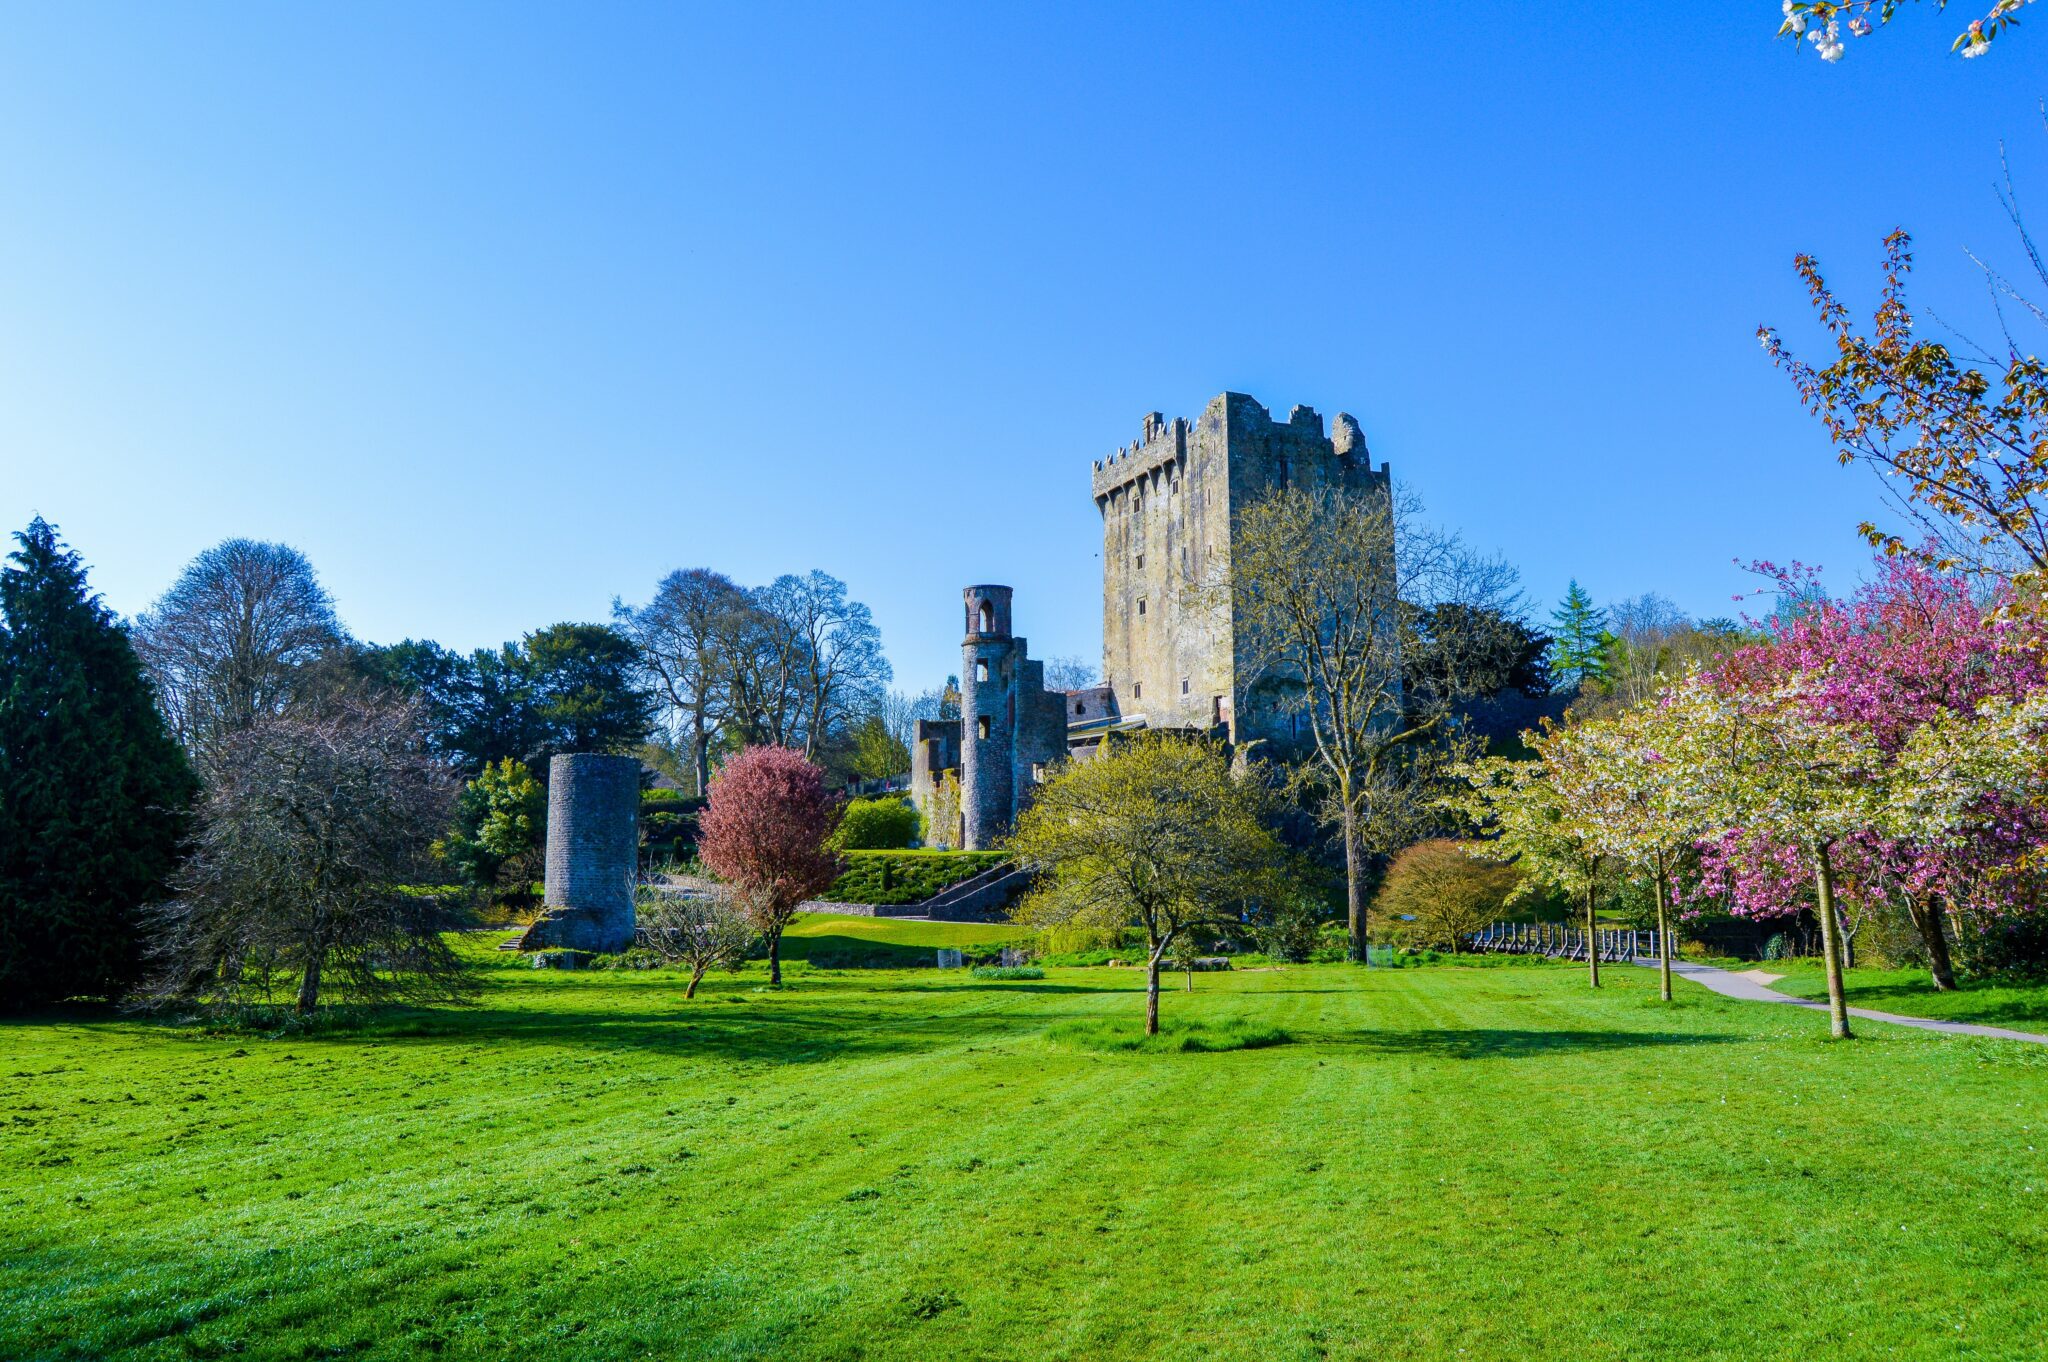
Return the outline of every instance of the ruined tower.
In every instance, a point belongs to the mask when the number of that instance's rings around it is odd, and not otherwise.
[[[1103,524],[1103,678],[1123,716],[1151,728],[1219,730],[1235,742],[1257,738],[1285,744],[1294,739],[1293,720],[1267,693],[1247,686],[1246,649],[1230,607],[1227,587],[1233,517],[1264,494],[1281,487],[1337,487],[1374,496],[1390,496],[1389,467],[1374,468],[1357,422],[1341,412],[1326,435],[1322,418],[1311,408],[1296,405],[1283,423],[1249,395],[1226,393],[1212,400],[1196,422],[1147,414],[1138,442],[1093,465],[1092,494]]]
[[[544,906],[548,912],[533,943],[606,953],[626,950],[633,944],[636,924],[634,889],[637,866],[640,762],[635,757],[587,754],[553,755],[549,767]]]

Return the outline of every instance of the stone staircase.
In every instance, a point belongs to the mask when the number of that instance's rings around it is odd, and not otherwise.
[[[927,919],[945,921],[998,921],[1008,908],[1029,888],[1034,873],[1012,862],[1007,862],[992,867],[949,887],[921,903],[908,906]]]

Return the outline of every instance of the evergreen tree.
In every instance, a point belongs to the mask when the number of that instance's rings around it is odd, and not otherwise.
[[[1589,595],[1575,579],[1570,582],[1566,596],[1551,617],[1553,627],[1550,648],[1550,677],[1554,689],[1565,694],[1575,693],[1589,682],[1598,682],[1605,674],[1607,644],[1606,611],[1595,606]]]
[[[120,622],[87,587],[84,566],[39,517],[15,537],[20,546],[0,575],[0,1002],[23,1007],[80,995],[115,997],[138,980],[142,956],[137,910],[160,896],[175,865],[198,782],[158,710],[152,688]]]

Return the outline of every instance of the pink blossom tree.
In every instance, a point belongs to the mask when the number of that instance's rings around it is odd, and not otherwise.
[[[1913,557],[1880,558],[1875,578],[1844,602],[1816,599],[1803,569],[1766,569],[1801,607],[1768,623],[1766,640],[1724,657],[1706,681],[1723,695],[1764,695],[1791,690],[1807,721],[1830,727],[1861,754],[1853,777],[1882,801],[1897,796],[1889,787],[1906,778],[1899,763],[1916,735],[1939,723],[1966,735],[1981,708],[2019,704],[2048,686],[2038,623],[2031,616],[2007,610],[2003,593],[1980,599],[1966,577],[1934,571]],[[1832,849],[1838,899],[1845,914],[1888,901],[1904,909],[1924,941],[1936,989],[1955,988],[1947,931],[2029,908],[2033,886],[2012,872],[2048,839],[2048,817],[2026,793],[1983,783],[1967,799],[1943,799],[1940,817],[1885,817],[1845,832]],[[1724,896],[1738,915],[1769,916],[1796,911],[1809,903],[1806,859],[1795,846],[1747,827],[1723,827],[1700,845],[1705,887]]]
[[[700,818],[699,856],[731,888],[768,947],[771,984],[780,985],[779,942],[800,903],[824,890],[840,872],[839,856],[826,845],[839,816],[839,802],[824,789],[822,771],[797,752],[778,746],[749,747],[725,763],[710,782],[708,806]]]

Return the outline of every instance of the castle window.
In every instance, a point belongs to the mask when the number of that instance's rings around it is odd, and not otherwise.
[[[991,720],[989,716],[980,716],[977,721],[977,737],[984,740],[991,738]]]
[[[1044,783],[1046,769],[1044,763],[1032,763],[1031,768],[1031,780],[1035,785]]]
[[[1133,699],[1142,698],[1142,683],[1134,683],[1133,688]]]
[[[989,678],[988,663],[984,660],[977,660],[975,664],[975,681],[980,682],[986,682]]]
[[[1135,568],[1143,570],[1145,559],[1143,553],[1138,553],[1135,558]]]
[[[977,632],[985,634],[992,633],[993,616],[990,604],[984,600],[979,607]]]
[[[1085,702],[1077,701],[1074,706],[1074,712],[1077,716],[1084,714],[1085,708]]]
[[[1144,616],[1147,612],[1147,602],[1145,598],[1140,598],[1137,602],[1137,612],[1139,616]]]
[[[1187,678],[1183,678],[1180,687],[1182,695],[1186,695],[1190,693],[1190,680]]]

